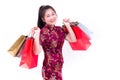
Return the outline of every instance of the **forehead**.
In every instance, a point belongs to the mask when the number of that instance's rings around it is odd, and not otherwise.
[[[46,10],[45,15],[53,13],[55,13],[53,9],[50,8]]]

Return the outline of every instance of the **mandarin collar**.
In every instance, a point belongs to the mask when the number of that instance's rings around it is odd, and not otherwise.
[[[55,24],[52,28],[50,25],[46,25],[44,26],[50,30],[53,30],[55,28]]]

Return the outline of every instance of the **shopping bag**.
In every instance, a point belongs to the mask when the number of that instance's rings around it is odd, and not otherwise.
[[[93,33],[93,32],[84,25],[81,23],[77,21],[73,21],[75,22],[71,22],[72,27],[73,26],[77,26],[88,36],[91,41]]]
[[[91,43],[89,40],[89,37],[77,26],[72,26],[72,30],[74,31],[77,41],[75,42],[69,42],[70,46],[71,46],[72,50],[86,50],[90,47]]]
[[[84,25],[83,24],[79,22],[77,25],[79,27],[80,27],[81,30],[88,36],[91,41],[92,37],[93,32]]]
[[[16,57],[17,56],[19,51],[23,44],[26,38],[26,36],[25,35],[21,35],[14,43],[8,50],[8,51],[12,56]]]
[[[34,38],[32,37],[27,37],[24,44],[23,49],[21,51],[21,60],[19,66],[22,67],[30,69],[37,67],[38,59],[38,55],[35,55],[33,52],[33,48]]]
[[[19,57],[20,58],[22,54],[23,48],[24,50],[25,42],[24,40],[24,42],[17,53],[16,57]],[[26,38],[25,40],[27,39],[27,35]]]

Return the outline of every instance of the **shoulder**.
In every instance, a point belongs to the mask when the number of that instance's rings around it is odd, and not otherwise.
[[[54,26],[57,28],[61,28],[61,26]]]
[[[47,28],[43,28],[40,30],[40,34],[47,34],[49,31],[49,29]]]
[[[64,29],[60,26],[55,26],[57,30],[62,30]]]

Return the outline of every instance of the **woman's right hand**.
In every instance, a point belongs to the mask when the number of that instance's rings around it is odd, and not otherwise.
[[[34,42],[33,47],[34,54],[38,55],[41,51],[42,47],[41,47],[39,42],[40,32],[40,28],[38,27],[33,27],[31,30],[31,32],[34,38]]]
[[[33,27],[30,32],[32,36],[35,36],[39,34],[40,33],[40,29],[37,27]]]

